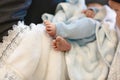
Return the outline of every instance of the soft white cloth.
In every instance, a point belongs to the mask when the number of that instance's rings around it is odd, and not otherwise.
[[[77,44],[75,43],[71,43],[72,45],[72,49],[68,52],[65,53],[53,50],[51,46],[51,44],[52,38],[45,32],[45,28],[43,24],[37,24],[39,25],[32,24],[29,26],[23,25],[25,24],[20,22],[16,25],[12,31],[9,31],[9,36],[5,37],[5,38],[2,44],[1,42],[0,49],[0,80],[106,80],[108,73],[109,67],[112,61],[116,48],[117,41],[116,34],[113,28],[111,29],[109,28],[110,24],[103,21],[102,25],[101,23],[101,28],[97,26],[96,31],[96,41],[90,43],[86,45],[81,47]],[[69,16],[68,17],[73,15],[67,13],[65,13]],[[68,9],[72,9],[70,5],[68,4],[70,8]]]
[[[67,72],[65,62],[64,54],[61,52],[57,52],[52,49],[51,44],[51,39],[48,35],[44,30],[44,26],[42,24],[38,25],[31,24],[31,28],[28,26],[27,26],[22,23],[19,23],[13,31],[10,31],[9,36],[4,39],[4,43],[1,43],[0,47],[2,47],[4,48],[0,50],[1,54],[0,63],[0,80],[37,80],[68,80],[67,77]],[[24,27],[26,28],[23,28]]]
[[[108,77],[108,80],[120,80],[120,31],[117,25],[116,27],[118,39],[119,43],[118,41],[118,47],[117,47],[115,55],[111,65]]]
[[[70,77],[70,80],[103,80],[107,77],[109,66],[112,60],[116,47],[116,43],[117,41],[115,32],[109,28],[107,24],[102,24],[102,25],[101,29],[97,28],[96,31],[97,40],[88,44],[88,45],[81,47],[79,47],[76,43],[72,43],[72,49],[68,52],[65,53],[56,51],[52,49],[51,44],[52,39],[46,33],[44,28],[45,28],[43,24],[37,24],[39,25],[32,24],[31,27],[26,26],[22,23],[19,23],[17,28],[10,32],[10,34],[12,36],[7,38],[2,45],[5,44],[5,45],[0,47],[4,47],[5,48],[1,50],[2,54],[0,62],[0,80],[49,80],[69,80]],[[12,35],[11,34],[17,33],[16,36]],[[8,40],[13,40],[11,41],[6,41]]]
[[[119,42],[118,47],[115,54],[113,61],[111,65],[109,73],[108,78],[107,80],[120,80],[120,44]]]
[[[76,45],[73,46],[72,51],[67,54],[66,58],[68,69],[69,75],[71,80],[106,80],[108,74],[109,66],[110,65],[114,55],[117,42],[117,39],[115,39],[115,35],[116,36],[114,31],[109,31],[109,29],[103,25],[102,29],[98,30],[97,35],[97,41],[93,42],[92,42],[89,44],[83,47],[77,47],[76,49]],[[112,40],[109,39],[114,39]]]

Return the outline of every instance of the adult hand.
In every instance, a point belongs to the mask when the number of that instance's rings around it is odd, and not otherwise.
[[[117,14],[116,21],[117,25],[119,28],[120,30],[120,3],[116,2],[112,0],[109,0],[109,4],[111,8],[115,10]]]
[[[120,11],[120,3],[116,2],[113,0],[109,0],[109,3],[110,7],[116,11]]]
[[[119,28],[120,30],[120,11],[115,12],[117,13],[116,21],[117,25]]]

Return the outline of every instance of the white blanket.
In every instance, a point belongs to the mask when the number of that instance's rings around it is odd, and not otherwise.
[[[96,41],[90,43],[85,46],[81,47],[76,44],[77,43],[72,43],[72,49],[68,52],[65,53],[53,50],[51,46],[51,42],[52,40],[50,36],[45,32],[45,28],[43,24],[37,24],[39,25],[31,24],[31,27],[27,26],[22,23],[19,23],[14,29],[14,30],[9,32],[9,36],[5,38],[4,43],[1,43],[0,48],[1,46],[0,55],[1,53],[0,68],[0,80],[49,80],[106,80],[108,72],[109,67],[113,58],[116,47],[117,42],[116,35],[114,30],[109,29],[108,24],[102,24],[103,27],[99,29],[99,26],[96,30]]]
[[[3,43],[0,44],[0,80],[106,80],[108,73],[109,67],[112,61],[116,48],[117,41],[116,36],[116,34],[113,28],[109,28],[111,25],[109,25],[103,22],[101,26],[101,28],[97,26],[96,31],[96,40],[86,45],[81,47],[77,44],[75,43],[71,43],[72,47],[72,49],[68,52],[64,53],[64,52],[55,51],[51,46],[51,44],[52,38],[45,32],[45,28],[43,24],[37,24],[39,25],[32,24],[29,26],[24,25],[24,23],[20,22],[18,23],[19,24],[14,26],[13,30],[9,31],[9,36],[5,37],[4,38]],[[68,17],[70,17],[74,15],[72,14],[67,13],[68,9],[66,12],[67,16]],[[79,14],[79,11],[75,13],[75,16],[78,12]],[[113,17],[113,21],[112,23],[115,23]],[[75,6],[71,9],[73,9],[77,6]],[[112,27],[113,27],[114,24],[112,24]],[[61,19],[64,20],[64,19],[65,18]],[[75,0],[70,0],[73,1]]]
[[[104,24],[102,28],[98,30],[97,31],[97,35],[96,33],[97,39],[97,40],[93,42],[92,42],[87,45],[83,47],[79,47],[78,45],[74,44],[72,49],[71,50],[71,51],[66,54],[66,59],[68,70],[69,75],[71,80],[106,80],[108,73],[109,67],[113,58],[116,48],[117,40],[116,41],[116,36],[114,31],[110,31],[107,25]]]

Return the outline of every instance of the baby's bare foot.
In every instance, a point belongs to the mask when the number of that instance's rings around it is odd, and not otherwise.
[[[43,22],[46,27],[47,25],[51,24],[51,22],[47,20],[46,20]]]
[[[58,37],[57,36],[55,40],[53,40],[53,48],[58,51],[68,51],[72,48],[71,47],[70,43],[69,43],[63,38],[59,36]]]
[[[55,37],[56,33],[56,26],[52,23],[48,21],[44,21],[44,25],[46,26],[46,31],[51,37]]]

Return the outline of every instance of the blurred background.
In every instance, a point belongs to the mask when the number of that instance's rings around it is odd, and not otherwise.
[[[58,3],[63,2],[65,2],[65,0],[33,0],[31,5],[29,9],[28,8],[28,13],[25,18],[25,22],[26,24],[30,24],[32,22],[33,23],[37,23],[35,24],[40,23],[42,22],[41,17],[42,14],[47,12],[48,13],[54,14],[55,10],[56,7]]]
[[[54,14],[57,4],[61,2],[66,2],[66,0],[32,0],[32,3],[29,9],[28,8],[28,13],[25,18],[25,23],[29,25],[31,22],[37,24],[38,23],[42,23],[41,16],[43,13],[47,13]],[[86,0],[86,4],[97,2],[96,3],[104,4],[102,5],[107,4],[108,0]]]

